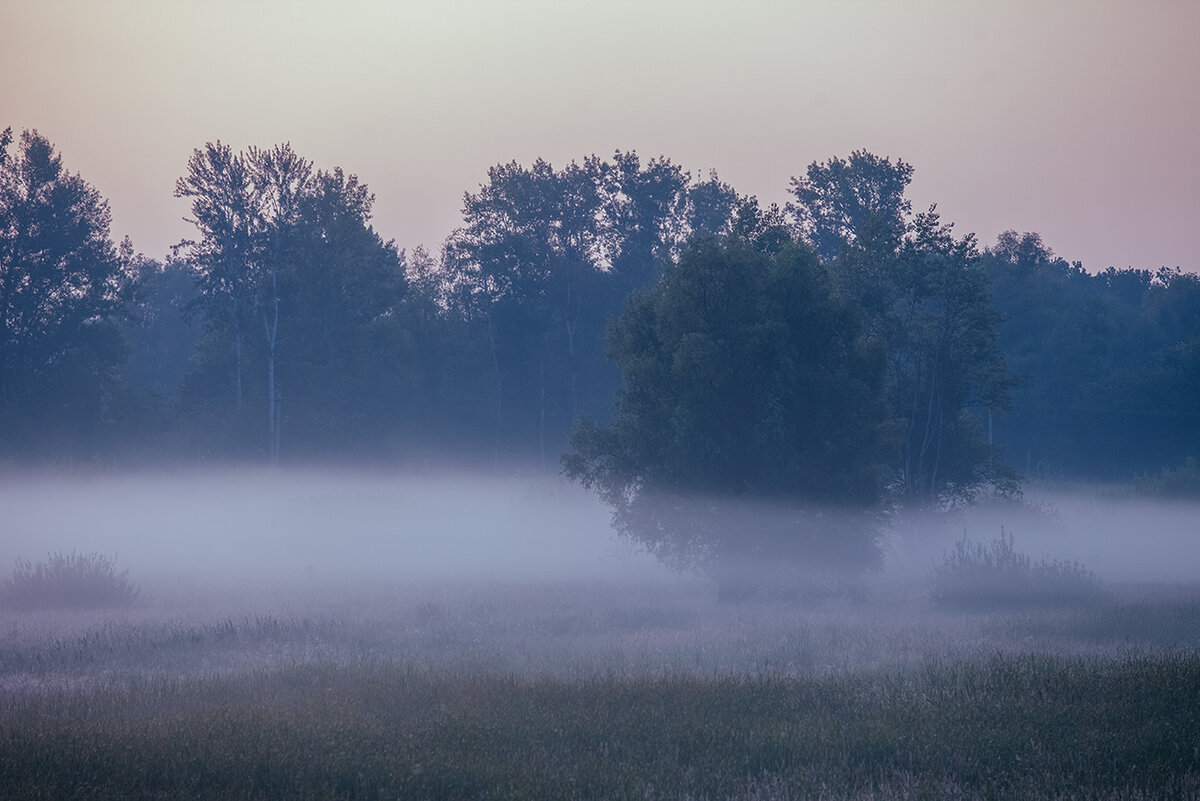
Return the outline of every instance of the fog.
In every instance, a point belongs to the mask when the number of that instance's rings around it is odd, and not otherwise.
[[[1097,486],[1054,487],[1034,485],[1025,489],[1021,502],[998,504],[984,503],[960,512],[892,528],[884,539],[885,555],[890,573],[911,576],[925,574],[955,541],[964,537],[975,542],[989,542],[1005,531],[1013,535],[1015,549],[1035,559],[1074,561],[1082,564],[1107,583],[1191,583],[1200,580],[1200,503],[1152,500],[1135,496],[1127,487]]]
[[[107,476],[8,478],[0,488],[0,508],[5,509],[0,530],[0,563],[11,566],[15,557],[37,560],[49,551],[99,552],[113,557],[141,584],[158,577],[172,583],[261,583],[265,586],[329,579],[415,581],[465,580],[526,581],[539,577],[557,579],[649,578],[666,574],[651,558],[614,537],[606,508],[584,491],[559,480],[533,477],[485,478],[464,473],[433,475],[388,472],[236,469],[220,471]]]
[[[297,589],[329,581],[420,583],[478,581],[506,583],[593,581],[673,582],[696,580],[670,571],[612,531],[608,510],[593,496],[559,478],[533,475],[498,477],[482,474],[328,470],[246,469],[107,475],[6,477],[0,485],[0,576],[20,557],[37,561],[51,551],[97,552],[117,557],[117,566],[152,594],[205,585]],[[1080,561],[1106,582],[1192,582],[1200,562],[1200,505],[1147,502],[1104,487],[1058,490],[1034,486],[1019,505],[981,506],[958,515],[895,525],[884,534],[885,576],[921,579],[958,537],[987,542],[1005,530],[1013,534],[1017,549],[1031,556]]]

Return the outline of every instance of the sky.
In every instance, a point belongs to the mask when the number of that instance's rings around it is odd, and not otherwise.
[[[464,192],[478,190],[492,164],[545,158],[557,166],[588,155],[635,149],[645,160],[663,154],[701,178],[713,170],[739,191],[769,203],[788,201],[788,183],[811,163],[865,149],[915,166],[909,195],[918,211],[936,202],[944,220],[989,246],[1003,230],[1036,231],[1054,252],[1095,272],[1110,266],[1200,270],[1200,6],[1192,0],[977,0],[740,0],[482,0],[305,2],[294,0],[0,0],[0,128],[36,129],[56,144],[68,168],[81,174],[111,202],[114,239],[129,235],[138,251],[157,258],[190,233],[187,202],[172,195],[192,150],[217,139],[238,149],[287,142],[321,168],[341,167],[366,182],[376,196],[374,226],[385,239],[434,251],[459,222]]]

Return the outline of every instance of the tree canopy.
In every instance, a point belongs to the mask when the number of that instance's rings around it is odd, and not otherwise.
[[[885,393],[898,443],[894,458],[893,502],[907,509],[926,510],[967,503],[987,488],[1010,495],[1016,488],[1015,476],[998,462],[983,421],[1007,408],[1010,377],[996,338],[1002,317],[991,308],[988,283],[973,234],[956,240],[951,225],[943,223],[935,208],[914,216],[904,192],[912,176],[912,166],[857,150],[849,159],[810,165],[805,178],[792,180],[798,203],[790,208],[804,237],[822,252],[844,292],[857,299],[866,316],[868,330],[885,348],[887,363]]]
[[[392,242],[384,242],[369,225],[373,196],[355,176],[319,170],[285,144],[237,153],[219,141],[194,151],[175,194],[190,201],[198,239],[181,243],[178,249],[197,284],[196,304],[206,321],[209,336],[201,342],[197,369],[189,377],[189,398],[208,414],[212,426],[241,441],[260,442],[273,459],[278,459],[282,426],[290,425],[301,450],[324,441],[352,441],[383,421],[398,389],[391,319],[405,292],[404,261]],[[263,420],[260,437],[253,436],[253,417]],[[252,402],[255,415],[245,413]]]
[[[100,427],[118,412],[122,394],[121,371],[127,355],[119,325],[127,317],[134,284],[129,252],[123,259],[111,240],[109,208],[96,189],[77,174],[67,171],[52,144],[36,131],[24,131],[16,143],[10,128],[0,134],[0,451],[22,452],[48,432],[68,454],[90,459]]]
[[[572,435],[572,452],[563,459],[568,475],[595,489],[613,509],[616,528],[672,563],[710,568],[725,576],[781,557],[795,567],[868,566],[877,558],[873,528],[861,513],[878,508],[885,470],[884,411],[880,398],[883,369],[881,354],[864,341],[856,308],[839,296],[828,273],[809,248],[791,242],[767,252],[743,237],[732,236],[721,242],[708,238],[695,240],[654,286],[633,297],[608,334],[608,353],[622,371],[623,381],[612,424],[582,423]],[[769,508],[773,523],[743,517]]]

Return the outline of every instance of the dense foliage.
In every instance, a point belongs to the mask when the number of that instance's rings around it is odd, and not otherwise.
[[[89,455],[104,445],[104,434],[119,421],[125,389],[119,373],[128,353],[120,332],[133,284],[127,247],[120,254],[110,238],[110,209],[97,190],[79,176],[66,170],[50,142],[36,131],[23,133],[16,143],[10,128],[0,134],[0,456],[24,456],[48,449],[67,459]]]
[[[912,217],[904,192],[912,176],[912,166],[858,151],[848,159],[810,165],[804,178],[792,179],[797,202],[792,211],[807,239],[820,247],[845,292],[862,306],[870,332],[885,349],[887,369],[884,394],[898,435],[893,500],[905,509],[931,509],[968,503],[985,488],[1011,493],[1014,478],[996,465],[994,451],[977,415],[1003,411],[1008,405],[1009,374],[997,341],[1001,316],[990,306],[987,278],[972,234],[958,240],[933,208]]]
[[[880,400],[883,364],[879,353],[862,338],[857,310],[838,295],[827,272],[809,248],[786,241],[775,251],[765,251],[738,235],[719,243],[710,239],[696,241],[652,288],[636,296],[610,330],[609,353],[625,379],[612,426],[583,423],[573,436],[573,452],[564,459],[568,475],[596,489],[613,508],[616,527],[669,561],[741,572],[749,561],[764,564],[783,556],[796,567],[815,561],[863,566],[875,562],[873,531],[863,512],[878,508],[886,469],[884,408]],[[773,508],[766,514],[752,510],[764,501]]]
[[[1004,317],[998,342],[1017,379],[1010,413],[995,420],[995,439],[1004,445],[1008,462],[1026,474],[1127,480],[1136,473],[1176,467],[1200,452],[1200,276],[1175,269],[1109,269],[1093,275],[1053,254],[1035,234],[1006,232],[984,256],[994,308]]]
[[[198,293],[194,303],[206,322],[206,335],[199,345],[197,370],[185,380],[187,408],[206,416],[215,435],[261,441],[274,460],[278,458],[285,423],[291,432],[291,443],[298,452],[333,441],[353,446],[391,427],[389,410],[379,400],[400,395],[404,390],[403,333],[395,323],[405,292],[404,260],[393,244],[382,240],[369,225],[373,197],[355,176],[317,170],[287,145],[235,154],[228,145],[210,144],[194,152],[175,194],[191,200],[193,220],[200,238],[181,244],[185,265],[195,279]],[[255,419],[261,422],[261,437],[253,437]]]

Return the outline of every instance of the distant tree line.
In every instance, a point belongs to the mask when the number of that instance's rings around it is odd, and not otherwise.
[[[8,132],[0,142],[0,457],[10,462],[123,463],[156,460],[444,459],[559,470],[560,454],[571,453],[567,467],[618,492],[641,480],[701,488],[739,476],[745,492],[771,494],[780,482],[807,492],[924,508],[965,503],[982,492],[1011,492],[1019,474],[1122,480],[1200,455],[1200,278],[1177,269],[1111,269],[1094,275],[1054,255],[1035,234],[1004,233],[989,249],[953,232],[933,208],[915,213],[905,195],[913,167],[861,151],[813,165],[791,181],[792,203],[764,208],[712,175],[696,177],[664,157],[646,161],[630,151],[568,163],[498,164],[463,201],[462,222],[435,253],[402,249],[371,227],[373,196],[358,177],[317,167],[285,145],[239,151],[217,141],[196,149],[182,167],[175,195],[188,202],[193,234],[160,259],[139,255],[129,241],[113,244],[107,202],[36,132]]]

